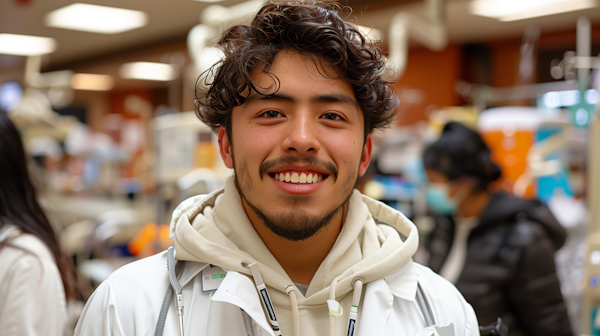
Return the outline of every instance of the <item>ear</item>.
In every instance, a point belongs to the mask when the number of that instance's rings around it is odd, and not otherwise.
[[[220,126],[218,133],[218,142],[221,156],[223,160],[226,167],[232,170],[234,166],[233,163],[233,156],[232,152],[231,143],[228,138],[226,130],[224,126]]]
[[[372,149],[372,139],[370,133],[366,138],[364,147],[362,153],[359,169],[359,175],[362,176],[365,174],[368,167],[371,159]]]

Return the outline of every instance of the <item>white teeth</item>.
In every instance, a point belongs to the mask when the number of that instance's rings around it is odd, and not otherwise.
[[[299,173],[301,174],[295,172],[291,173],[289,172],[284,173],[275,173],[274,178],[279,181],[284,182],[298,183],[305,184],[316,183],[322,180],[323,176],[319,174],[308,173],[310,174],[303,173]]]
[[[299,183],[306,183],[307,181],[307,177],[305,173],[302,173],[299,178]]]

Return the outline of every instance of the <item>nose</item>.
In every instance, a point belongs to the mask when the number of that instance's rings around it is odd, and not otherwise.
[[[293,119],[289,124],[286,137],[282,143],[283,151],[290,152],[296,152],[299,154],[316,153],[320,148],[320,143],[317,135],[318,133],[316,121],[312,121],[310,117],[306,115],[300,115]]]

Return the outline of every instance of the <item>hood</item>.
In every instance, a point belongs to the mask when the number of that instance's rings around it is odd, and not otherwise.
[[[506,192],[493,193],[488,205],[480,217],[480,221],[477,227],[472,233],[475,234],[479,231],[491,226],[501,223],[513,222],[516,223],[523,220],[527,220],[534,221],[542,225],[548,234],[549,237],[553,242],[557,250],[564,244],[567,234],[565,230],[555,218],[547,206],[536,200],[525,200],[511,195]]]
[[[242,205],[241,198],[234,184],[234,177],[229,177],[223,190],[217,190],[193,205],[191,201],[179,207],[180,211],[175,211],[171,223],[170,232],[175,246],[177,259],[182,260],[208,263],[251,276],[250,271],[241,265],[257,262],[264,282],[270,289],[271,298],[276,304],[289,307],[290,301],[285,290],[287,286],[294,285],[292,281],[264,244],[254,229],[247,216]],[[354,191],[349,201],[348,213],[340,233],[333,247],[318,269],[309,286],[306,297],[300,296],[298,300],[298,306],[321,305],[327,301],[331,282],[338,277],[334,297],[339,298],[353,290],[353,279],[362,278],[366,283],[382,278],[408,261],[416,251],[418,244],[417,228],[401,213],[382,203]]]

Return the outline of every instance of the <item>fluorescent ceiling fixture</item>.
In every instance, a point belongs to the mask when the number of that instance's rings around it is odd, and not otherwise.
[[[566,107],[573,106],[581,102],[581,93],[577,90],[566,90],[564,91],[551,91],[544,94],[541,98],[543,105],[550,108]],[[583,97],[586,102],[591,105],[595,105],[599,103],[600,99],[599,92],[595,89],[589,89],[584,92]]]
[[[121,77],[129,79],[153,80],[158,81],[169,81],[175,79],[178,75],[175,66],[163,63],[141,62],[135,62],[131,63],[127,63],[122,65],[119,70]]]
[[[225,0],[193,0],[195,1],[207,3],[216,3],[224,1]]]
[[[589,104],[594,105],[598,104],[600,100],[600,98],[597,90],[595,89],[590,89],[586,91],[585,90],[584,97],[585,101]]]
[[[79,73],[73,75],[71,79],[71,88],[78,90],[103,91],[108,91],[112,89],[114,85],[114,81],[112,77],[108,75],[94,74],[89,74]]]
[[[0,34],[0,54],[6,54],[22,56],[37,56],[47,54],[53,52],[56,47],[56,43],[54,39],[46,37],[42,37],[25,35],[7,34]]]
[[[469,3],[469,7],[471,14],[489,17],[497,19],[501,21],[512,21],[561,13],[586,9],[592,8],[597,6],[599,0],[474,0]]]
[[[79,3],[75,3],[51,12],[45,15],[45,22],[47,26],[51,27],[82,31],[109,34],[116,34],[142,27],[146,25],[147,21],[147,17],[146,13],[140,11],[103,6]]]
[[[580,102],[580,95],[579,91],[575,90],[566,90],[564,91],[552,91],[545,93],[542,97],[542,102],[546,107],[551,108],[566,107],[575,105]]]

